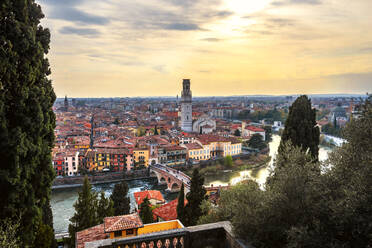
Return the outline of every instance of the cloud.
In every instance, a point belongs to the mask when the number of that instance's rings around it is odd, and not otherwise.
[[[200,27],[198,25],[191,23],[169,23],[171,24],[164,25],[163,28],[169,30],[179,30],[183,31],[192,30],[200,30]]]
[[[53,8],[50,15],[50,18],[55,19],[59,19],[68,21],[81,23],[86,24],[104,25],[110,22],[109,18],[92,14],[87,13],[83,11],[73,7],[62,7],[58,6]]]
[[[91,36],[89,37],[96,36],[97,36],[101,33],[97,30],[92,28],[78,28],[67,26],[66,26],[62,28],[58,31],[62,34],[73,34],[83,36]]]
[[[277,6],[293,5],[300,4],[314,5],[318,5],[322,3],[320,0],[286,0],[284,1],[275,1],[271,3],[272,5]]]
[[[218,42],[222,40],[220,39],[211,37],[209,38],[200,39],[203,41],[214,42]]]
[[[156,71],[161,73],[165,73],[166,72],[165,67],[165,65],[158,65],[151,67]]]

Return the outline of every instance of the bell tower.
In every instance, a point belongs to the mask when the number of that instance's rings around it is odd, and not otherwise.
[[[186,132],[192,132],[192,94],[190,88],[190,79],[183,79],[183,89],[181,95],[181,129]]]

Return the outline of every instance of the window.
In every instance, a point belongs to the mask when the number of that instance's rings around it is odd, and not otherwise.
[[[130,235],[134,234],[134,229],[130,229],[126,230],[126,235]]]
[[[115,231],[114,233],[114,237],[121,237],[122,235],[122,231]]]

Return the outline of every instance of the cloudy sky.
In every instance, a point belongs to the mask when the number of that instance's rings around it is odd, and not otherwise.
[[[180,94],[182,78],[191,78],[193,96],[228,95],[322,93],[359,93],[372,92],[372,0],[366,0],[37,0],[41,5],[46,17],[41,23],[52,31],[51,49],[48,55],[52,69],[52,79],[58,98],[66,95],[74,97],[153,96],[170,96]]]

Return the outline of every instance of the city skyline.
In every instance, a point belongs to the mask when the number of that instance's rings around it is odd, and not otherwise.
[[[307,94],[364,94],[372,91],[372,35],[369,31],[371,27],[372,17],[367,13],[372,6],[370,1],[356,1],[284,0],[278,1],[270,0],[252,1],[232,0],[228,1],[210,0],[180,1],[151,0],[134,2],[129,1],[97,0],[90,1],[78,0],[61,1],[55,0],[38,0],[46,17],[41,24],[51,29],[51,49],[48,55],[52,71],[51,78],[58,97],[98,97],[173,96],[179,93],[180,81],[183,77],[192,79],[194,96],[272,95]]]

